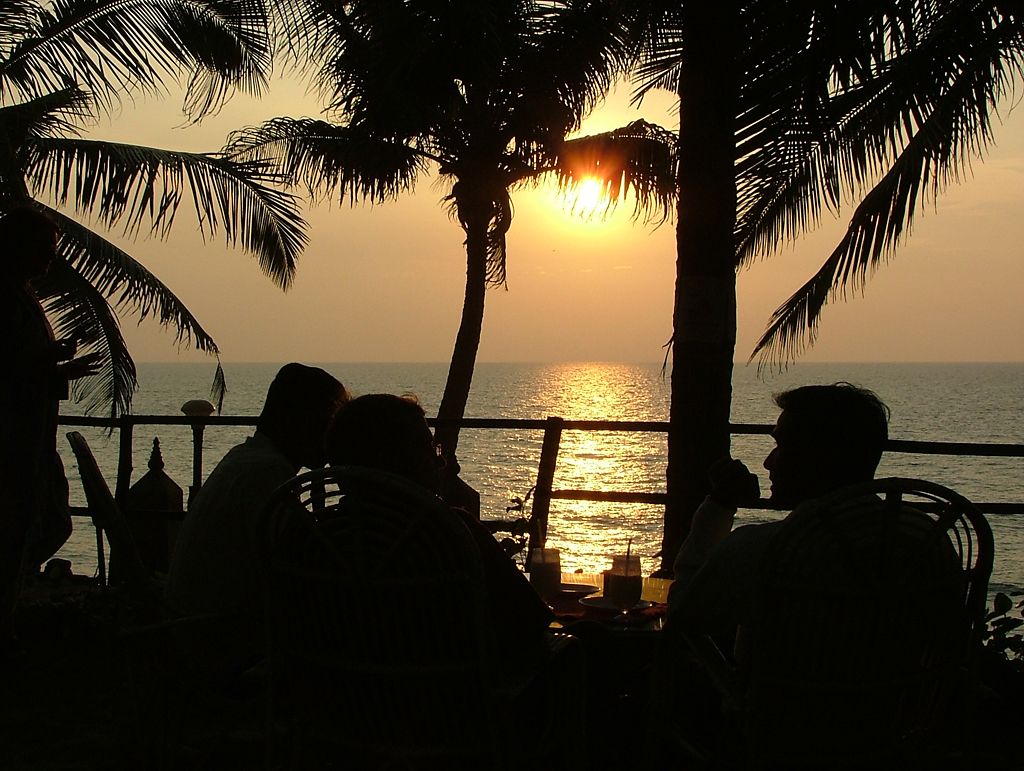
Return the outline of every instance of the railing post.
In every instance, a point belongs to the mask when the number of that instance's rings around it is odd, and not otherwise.
[[[119,421],[119,449],[117,473],[114,498],[122,511],[127,511],[127,498],[130,487],[133,468],[133,435],[134,421],[131,416],[122,416]]]
[[[202,485],[203,446],[204,440],[205,423],[194,422],[191,427],[193,435],[193,472],[192,483],[189,487],[188,503],[190,507],[195,496],[198,492]]]
[[[192,483],[189,487],[188,501],[189,507],[202,485],[203,448],[205,425],[205,419],[212,415],[215,409],[211,403],[205,400],[190,400],[181,407],[181,411],[191,419],[191,427],[193,435],[193,472]]]
[[[560,417],[550,416],[545,420],[545,430],[531,512],[528,529],[528,546],[526,568],[530,569],[532,549],[543,547],[546,540],[552,488],[564,420]]]

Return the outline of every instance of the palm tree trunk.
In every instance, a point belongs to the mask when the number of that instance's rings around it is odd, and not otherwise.
[[[681,158],[678,183],[677,270],[673,318],[674,332],[667,480],[668,501],[666,505],[662,549],[662,571],[670,571],[679,548],[688,533],[694,512],[709,491],[708,470],[713,461],[730,454],[729,426],[733,361],[736,338],[736,284],[734,234],[736,214],[735,149],[734,131],[739,83],[735,53],[739,14],[737,3],[721,0],[714,3],[683,3],[687,35],[679,85]]]
[[[457,202],[459,215],[466,235],[467,277],[463,311],[444,391],[438,411],[435,433],[435,444],[440,446],[446,458],[451,459],[457,448],[460,430],[459,422],[463,419],[471,386],[483,321],[486,284],[487,252],[487,231],[491,216],[490,207],[482,206],[478,199]]]

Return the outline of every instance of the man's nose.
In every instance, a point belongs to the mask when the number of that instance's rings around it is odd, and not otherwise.
[[[765,459],[763,463],[763,467],[770,472],[775,464],[774,458],[776,458],[777,448],[773,448],[772,450]]]

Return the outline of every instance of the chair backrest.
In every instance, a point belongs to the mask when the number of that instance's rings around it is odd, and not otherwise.
[[[105,532],[111,551],[111,563],[116,562],[117,572],[113,578],[122,583],[129,592],[141,598],[152,599],[158,592],[158,586],[147,573],[142,561],[139,550],[127,524],[100,470],[88,443],[81,433],[73,431],[66,434],[77,461],[81,480],[94,525]]]
[[[760,760],[834,765],[888,756],[933,741],[951,698],[980,643],[994,543],[987,521],[974,505],[956,493],[933,483],[903,479],[883,479],[849,488],[799,507],[784,523],[772,541],[762,563],[748,690],[750,752]]]
[[[442,501],[421,488],[390,474],[348,466],[304,473],[276,490],[266,511],[268,583],[268,648],[273,677],[284,681],[284,697],[275,700],[271,714],[287,707],[300,752],[361,768],[484,768],[500,766],[505,746],[503,706],[493,686],[490,652],[493,646],[479,554],[466,527]]]

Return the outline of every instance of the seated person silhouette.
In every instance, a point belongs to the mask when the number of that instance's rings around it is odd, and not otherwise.
[[[339,410],[327,434],[327,457],[332,466],[352,465],[389,472],[414,482],[436,494],[439,489],[444,461],[434,446],[424,411],[415,397],[386,394],[368,394],[354,399]],[[453,508],[465,524],[479,549],[497,643],[496,659],[512,680],[533,670],[547,655],[546,632],[553,618],[553,614],[489,531],[474,517],[463,509]]]
[[[318,468],[326,464],[324,441],[326,430],[337,409],[349,399],[347,391],[337,379],[321,369],[290,362],[279,371],[270,386],[254,435],[230,450],[212,472],[189,507],[175,544],[165,594],[167,607],[172,617],[185,618],[209,614],[222,614],[217,618],[180,624],[175,631],[181,653],[203,673],[231,677],[263,659],[263,572],[258,561],[258,519],[272,491],[295,475],[301,467]]]
[[[889,408],[872,392],[847,383],[801,387],[775,395],[775,403],[782,410],[772,434],[777,444],[764,461],[771,480],[771,501],[780,508],[795,508],[804,502],[848,486],[873,479],[888,436]],[[761,556],[782,521],[732,528],[736,507],[759,499],[759,480],[740,461],[725,457],[710,469],[712,492],[695,513],[690,532],[674,561],[675,580],[669,596],[668,628],[717,634],[727,633],[750,622]]]

